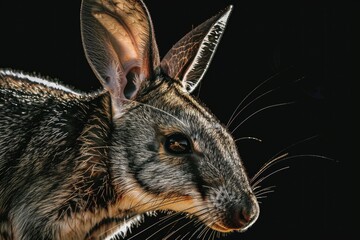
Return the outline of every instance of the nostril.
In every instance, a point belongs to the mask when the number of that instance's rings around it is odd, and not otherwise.
[[[249,207],[249,208],[242,206],[237,206],[235,209],[235,206],[232,210],[232,213],[229,224],[228,224],[231,228],[238,229],[242,229],[252,224],[252,223],[256,218],[256,212],[253,208]]]
[[[249,213],[244,209],[241,211],[241,217],[240,218],[247,222],[250,222],[251,218],[251,214]]]
[[[251,217],[247,210],[245,209],[237,209],[234,214],[234,221],[242,226],[247,224],[251,219]]]
[[[245,224],[244,223],[242,215],[242,211],[238,209],[234,212],[233,223],[233,225],[236,227],[241,227]]]
[[[244,227],[249,222],[250,218],[249,214],[247,214],[247,212],[245,209],[237,208],[233,210],[232,215],[231,227],[236,228],[236,229]]]

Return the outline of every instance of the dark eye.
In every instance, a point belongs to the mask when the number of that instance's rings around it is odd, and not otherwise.
[[[192,152],[191,149],[191,144],[187,136],[181,133],[175,133],[170,135],[166,137],[164,148],[165,146],[166,151],[173,154],[187,154]]]

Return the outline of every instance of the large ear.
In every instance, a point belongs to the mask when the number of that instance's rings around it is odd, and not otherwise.
[[[191,31],[175,44],[172,48],[161,61],[161,67],[164,73],[176,80],[180,80],[184,86],[184,90],[190,93],[195,89],[204,75],[211,61],[226,26],[226,24],[232,10],[232,6],[230,6],[206,21]]]
[[[87,59],[92,69],[102,84],[110,93],[115,111],[121,110],[121,105],[124,99],[130,99],[134,97],[141,81],[151,77],[155,68],[160,64],[158,51],[155,40],[153,28],[150,16],[146,7],[141,0],[83,0],[81,8],[81,29],[83,45]]]

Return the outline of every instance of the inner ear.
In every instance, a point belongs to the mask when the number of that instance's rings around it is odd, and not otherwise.
[[[124,89],[124,95],[126,99],[132,99],[135,95],[139,87],[140,83],[140,76],[139,76],[141,69],[138,67],[134,67],[127,73],[126,77],[127,81],[126,85]]]

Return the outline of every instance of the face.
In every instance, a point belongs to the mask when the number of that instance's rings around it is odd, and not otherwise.
[[[121,197],[121,207],[128,212],[141,213],[148,211],[165,209],[190,213],[196,216],[213,229],[224,232],[236,230],[244,230],[256,220],[259,210],[257,202],[248,181],[234,142],[227,130],[223,128],[213,115],[189,95],[197,86],[205,74],[221,38],[233,7],[228,7],[205,21],[188,33],[175,44],[161,60],[155,40],[151,18],[143,1],[127,1],[119,0],[109,1],[83,0],[81,11],[82,40],[88,61],[105,89],[109,92],[112,102],[114,129],[110,154],[112,173],[115,184]]]
[[[115,121],[116,129],[114,136],[117,147],[113,149],[114,159],[126,159],[126,164],[113,163],[119,167],[116,177],[124,193],[132,199],[136,199],[131,208],[141,212],[163,209],[190,213],[198,217],[203,223],[220,232],[243,231],[253,224],[259,215],[259,209],[257,201],[251,189],[234,141],[228,132],[210,112],[186,92],[174,81],[168,81],[159,78],[146,88],[146,93],[140,94],[138,98],[127,105],[127,112]]]

